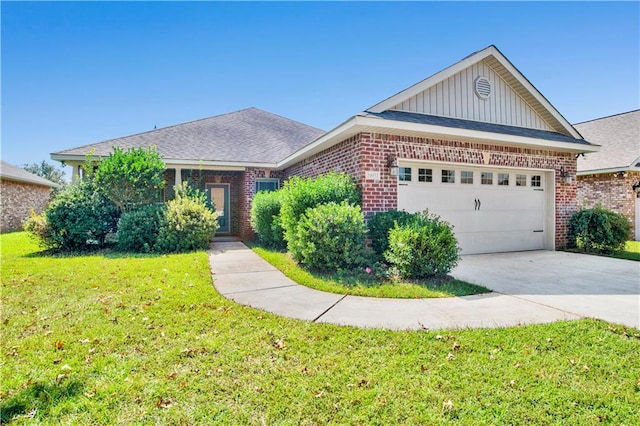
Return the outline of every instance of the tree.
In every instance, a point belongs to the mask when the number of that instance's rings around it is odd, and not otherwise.
[[[40,164],[36,163],[29,164],[25,164],[21,167],[25,170],[31,173],[49,180],[55,183],[59,184],[63,186],[67,184],[66,180],[64,179],[65,173],[62,169],[59,169],[43,160]]]
[[[102,193],[118,207],[121,212],[126,212],[160,200],[160,191],[165,185],[164,176],[165,166],[160,156],[152,146],[147,149],[141,148],[131,148],[126,151],[116,147],[112,153],[98,165],[93,178],[97,188]]]

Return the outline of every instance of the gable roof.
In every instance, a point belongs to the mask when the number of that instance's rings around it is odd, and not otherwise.
[[[60,186],[56,183],[22,169],[4,161],[0,160],[0,178],[13,181],[38,185],[56,188]]]
[[[588,154],[584,157],[578,158],[577,170],[579,175],[613,172],[628,170],[640,170],[640,109],[628,112],[614,115],[579,123],[574,125],[587,139],[602,146],[600,152]]]
[[[368,109],[367,112],[381,113],[394,107],[431,88],[473,65],[482,62],[492,69],[524,102],[530,108],[549,126],[551,130],[581,140],[581,136],[576,130],[530,82],[493,44],[486,48],[472,54],[455,64],[390,97]]]
[[[248,108],[242,110],[158,129],[129,136],[117,138],[53,153],[51,157],[57,161],[74,160],[81,160],[93,150],[93,156],[108,156],[116,146],[124,149],[155,146],[158,152],[166,163],[234,165],[267,165],[275,163],[324,133],[324,131],[278,115],[255,108]]]

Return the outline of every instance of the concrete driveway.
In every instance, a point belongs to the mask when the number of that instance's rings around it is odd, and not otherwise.
[[[583,317],[591,317],[625,325],[640,328],[640,263],[632,261],[580,254],[552,251],[531,251],[523,252],[464,256],[459,265],[452,273],[456,278],[483,285],[496,292]]]

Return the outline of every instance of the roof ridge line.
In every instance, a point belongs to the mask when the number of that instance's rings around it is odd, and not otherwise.
[[[574,125],[584,124],[589,122],[596,121],[621,115],[630,114],[630,113],[639,112],[640,108],[638,109],[623,112],[609,115],[580,122],[575,123],[572,125],[576,126]]]

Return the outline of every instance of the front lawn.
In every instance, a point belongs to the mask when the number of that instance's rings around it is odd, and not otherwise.
[[[360,329],[292,320],[238,305],[221,297],[212,287],[206,252],[179,255],[124,257],[103,252],[79,257],[40,256],[35,245],[22,233],[0,235],[2,294],[0,403],[1,421],[22,424],[436,424],[637,424],[640,399],[640,332],[600,321],[586,320],[504,329],[398,332]]]
[[[615,253],[612,257],[623,259],[631,260],[640,261],[640,241],[627,241],[625,246],[625,250],[619,253]]]
[[[325,274],[313,273],[302,267],[286,253],[268,249],[255,245],[251,249],[268,262],[283,272],[287,277],[300,284],[319,290],[333,293],[372,297],[393,298],[435,298],[472,295],[491,292],[488,288],[454,279],[439,280],[435,279],[423,282],[402,282],[394,283],[379,280],[374,277],[367,279],[363,277],[366,273],[362,273],[358,276],[336,274]]]

